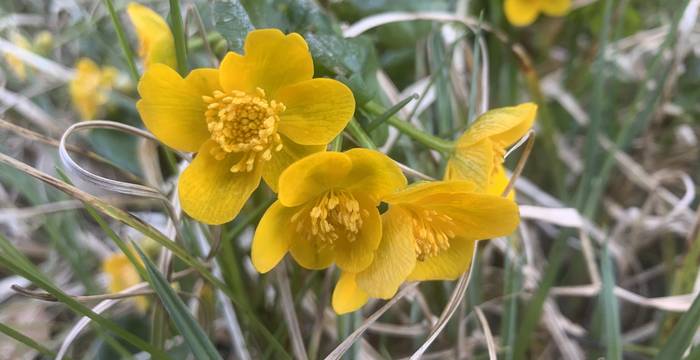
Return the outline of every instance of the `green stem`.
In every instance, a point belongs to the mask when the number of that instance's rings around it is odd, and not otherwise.
[[[330,150],[333,151],[340,151],[342,150],[343,140],[343,134],[341,133],[331,142],[330,146]]]
[[[180,7],[179,0],[170,0],[170,17],[173,35],[174,37],[178,71],[180,75],[185,76],[188,70],[186,48],[183,22]]]
[[[106,5],[117,34],[118,40],[123,51],[125,59],[127,63],[131,77],[134,82],[138,82],[139,76],[133,57],[133,53],[127,41],[126,36],[124,30],[115,10],[112,0],[104,0],[105,4]]]
[[[429,148],[445,153],[451,153],[454,147],[453,143],[442,139],[424,132],[408,122],[402,120],[395,116],[390,116],[386,121],[404,134],[405,134]],[[376,115],[384,114],[387,110],[377,103],[370,101],[364,105],[365,110]]]
[[[371,149],[376,150],[377,148],[373,141],[360,125],[354,117],[348,124],[346,128],[359,144],[364,147]]]

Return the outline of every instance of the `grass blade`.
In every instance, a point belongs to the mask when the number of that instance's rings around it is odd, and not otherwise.
[[[144,263],[148,277],[149,282],[161,301],[165,309],[168,313],[173,321],[176,327],[180,332],[195,358],[200,359],[221,359],[220,355],[205,333],[191,314],[184,303],[172,289],[169,283],[157,269],[155,265],[142,251],[135,242],[133,245]]]
[[[52,351],[46,348],[32,339],[19,332],[12,328],[0,322],[0,332],[33,349],[46,356],[51,358],[55,358],[56,354]]]
[[[690,344],[697,330],[700,326],[700,296],[697,295],[691,306],[680,319],[678,323],[673,329],[666,343],[661,348],[655,359],[659,360],[670,359],[681,359],[686,350]],[[691,354],[699,355],[700,351],[696,349]],[[690,360],[694,357],[688,357]]]
[[[622,359],[622,342],[620,332],[619,306],[618,301],[614,293],[615,282],[613,265],[608,251],[608,247],[605,245],[601,261],[602,283],[601,300],[603,309],[603,315],[605,327],[604,331],[607,350],[607,359]]]

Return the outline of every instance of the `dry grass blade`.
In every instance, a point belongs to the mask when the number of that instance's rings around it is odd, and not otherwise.
[[[282,310],[288,330],[290,334],[292,345],[292,349],[296,358],[300,360],[308,359],[308,356],[303,341],[298,319],[296,313],[286,269],[284,263],[276,268],[275,275],[279,286],[281,299]]]
[[[490,360],[497,360],[497,356],[496,345],[494,338],[487,320],[482,310],[478,306],[474,306],[474,311],[475,311],[484,334],[487,346],[489,357]]]

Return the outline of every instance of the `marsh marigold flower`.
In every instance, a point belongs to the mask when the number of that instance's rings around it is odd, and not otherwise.
[[[22,60],[9,52],[5,54],[4,59],[8,66],[19,80],[22,81],[26,80],[27,74],[27,70],[26,66]],[[16,31],[12,31],[9,35],[9,40],[16,46],[25,50],[31,50],[31,44],[23,35]]]
[[[128,3],[127,12],[134,26],[136,34],[139,40],[139,57],[144,61],[144,69],[155,63],[162,63],[172,68],[176,68],[176,60],[174,38],[168,25],[162,17],[148,7],[135,3]]]
[[[108,290],[112,293],[120,292],[141,282],[142,281],[137,271],[124,253],[119,252],[115,252],[103,260],[102,265],[102,271],[107,274],[109,279],[108,286]],[[145,296],[139,296],[133,298],[135,304],[140,311],[143,312],[147,311],[148,302]]]
[[[534,22],[541,12],[551,16],[563,16],[568,12],[571,6],[571,0],[505,0],[504,6],[504,10],[506,17],[510,23],[516,26],[526,26]]]
[[[81,58],[76,65],[76,71],[75,76],[71,81],[69,85],[69,90],[72,100],[74,106],[78,111],[83,120],[94,119],[100,109],[106,102],[118,75],[118,70],[110,66],[100,67],[88,58]]]
[[[363,149],[353,149],[343,153],[337,152],[324,152],[311,155],[294,163],[282,173],[280,178],[278,199],[266,212],[259,223],[253,239],[251,256],[254,267],[261,273],[268,272],[278,264],[287,252],[303,267],[309,269],[323,269],[334,263],[344,271],[355,273],[362,271],[370,265],[380,241],[382,232],[381,219],[378,207],[381,198],[405,186],[406,180],[397,165],[385,155],[373,150]]]
[[[224,58],[219,69],[196,69],[183,79],[171,68],[162,64],[151,64],[139,82],[138,91],[142,98],[136,105],[147,128],[163,143],[175,149],[188,152],[198,152],[195,158],[179,178],[179,195],[184,211],[195,219],[211,224],[220,224],[232,220],[258,185],[262,177],[273,190],[277,190],[280,173],[293,162],[309,154],[324,150],[328,143],[342,131],[354,112],[355,104],[352,93],[348,87],[336,80],[321,78],[313,79],[313,63],[307,44],[298,33],[285,35],[277,29],[252,30],[244,42],[244,56],[230,51]]]
[[[506,148],[512,145],[525,135],[533,125],[538,107],[532,103],[525,103],[517,106],[500,108],[488,111],[477,118],[474,122],[457,141],[454,152],[448,160],[445,175],[445,180],[467,180],[475,182],[477,191],[485,191],[494,195],[501,195],[509,182],[503,165]]]
[[[343,272],[334,292],[332,301],[334,309],[339,313],[354,311],[365,303],[369,297],[388,299],[393,296],[403,281],[453,280],[469,269],[476,241],[511,234],[519,223],[519,211],[514,201],[498,196],[477,192],[475,184],[465,181],[437,181],[417,183],[383,198],[390,208],[382,216],[382,238],[371,265],[359,273]]]

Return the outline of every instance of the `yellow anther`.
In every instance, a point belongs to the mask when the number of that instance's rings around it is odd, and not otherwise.
[[[413,209],[412,214],[412,229],[415,240],[415,249],[416,257],[419,261],[423,261],[438,254],[442,251],[447,250],[450,246],[450,241],[455,235],[453,229],[455,225],[451,217],[445,214],[442,214],[434,210],[422,209]]]
[[[243,155],[237,163],[229,169],[233,172],[252,171],[257,160],[267,161],[271,159],[274,152],[282,150],[283,146],[277,130],[280,115],[285,109],[284,105],[273,100],[267,101],[263,90],[258,88],[253,96],[237,90],[226,93],[216,90],[209,96],[201,97],[207,106],[205,114],[208,129],[211,135],[211,139],[217,143],[218,147],[212,150],[212,155],[219,160],[223,159],[230,153],[242,153]]]
[[[298,233],[310,241],[315,241],[319,249],[327,247],[333,247],[336,241],[341,237],[351,242],[356,240],[364,219],[370,215],[368,211],[360,208],[359,201],[355,199],[353,195],[345,191],[331,190],[318,198],[312,205],[304,207],[292,216],[292,222],[297,224],[295,228]]]

